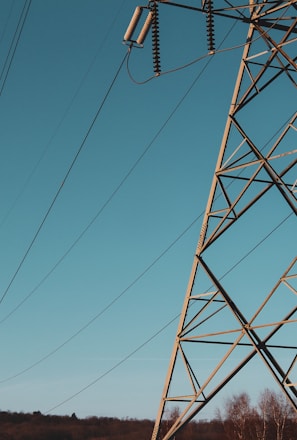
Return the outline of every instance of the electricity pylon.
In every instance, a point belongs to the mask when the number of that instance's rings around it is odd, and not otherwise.
[[[260,253],[260,259],[246,258],[246,253],[241,256],[239,273],[231,281],[227,278],[231,270],[223,274],[229,258],[232,269],[236,269],[233,258],[242,244],[242,239],[260,237],[259,229],[268,236],[274,238],[271,230],[272,218],[284,214],[289,222],[295,221],[297,210],[297,175],[296,171],[297,153],[297,108],[287,116],[285,111],[295,102],[296,78],[297,0],[283,1],[261,0],[238,1],[202,0],[198,9],[192,0],[189,5],[167,1],[150,1],[148,7],[151,12],[144,29],[148,30],[147,22],[152,19],[155,74],[160,74],[158,35],[158,3],[171,7],[186,7],[205,15],[209,51],[215,53],[214,33],[216,19],[220,17],[239,21],[247,30],[237,77],[210,190],[171,357],[153,433],[152,439],[172,440],[178,431],[191,420],[225,387],[237,378],[259,358],[297,412],[296,374],[297,370],[296,342],[297,326],[296,306],[297,294],[297,267],[296,254],[292,254],[292,242],[297,243],[295,222],[295,236],[280,228],[270,246],[269,256],[267,249]],[[176,408],[174,421],[166,420],[167,412]],[[275,121],[285,121],[280,130],[275,134]],[[288,251],[279,255],[284,242],[288,242]],[[286,95],[280,97],[277,93],[279,85]]]

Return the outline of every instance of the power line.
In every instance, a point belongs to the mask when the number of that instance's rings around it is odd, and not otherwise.
[[[69,338],[45,356],[33,364],[18,373],[0,381],[2,383],[15,378],[37,366],[57,352],[86,329],[109,309],[132,287],[173,247],[192,227],[203,214],[202,212],[198,217],[194,219],[182,233],[148,266],[116,297],[104,308]],[[167,323],[152,336],[108,370],[90,383],[74,394],[59,404],[47,411],[50,412],[60,406],[72,399],[95,384],[117,368],[130,358],[137,352],[156,337],[177,319],[180,315],[177,315]],[[287,221],[291,217],[292,213],[285,218],[275,227],[240,259],[230,268],[228,269],[220,279],[221,281],[229,274],[242,262],[250,255]]]
[[[203,70],[199,72],[198,76],[197,76],[173,110],[141,154],[134,163],[121,181],[95,215],[63,255],[59,259],[56,263],[39,282],[27,295],[22,301],[18,304],[5,316],[0,321],[0,325],[3,323],[19,309],[41,286],[50,276],[63,261],[83,237],[103,212],[106,207],[108,206],[124,184],[128,178],[133,172],[149,150],[181,105],[205,70],[207,66],[204,66]],[[291,118],[290,116],[282,125],[261,148],[261,152],[267,147],[274,137],[278,135]],[[203,214],[202,212],[184,231],[181,235],[184,235]],[[180,236],[178,236],[173,242],[171,246],[178,241]],[[156,259],[159,260],[164,253]],[[149,267],[150,269],[154,264],[153,262]],[[229,185],[233,185],[231,181]],[[240,176],[239,172],[238,176]]]
[[[210,58],[207,63],[199,73],[186,92],[176,105],[173,110],[149,143],[141,154],[137,159],[124,177],[106,201],[97,212],[96,214],[76,239],[68,249],[61,257],[48,273],[44,276],[33,290],[10,312],[0,321],[1,325],[28,300],[49,277],[62,262],[81,239],[109,204],[144,157],[181,105],[191,91],[206,69],[212,58]],[[27,368],[5,380],[11,379],[29,370],[42,362],[54,354],[77,336],[88,327],[106,311],[150,270],[186,233],[197,221],[203,214],[202,212],[195,220],[190,223],[187,227],[154,261],[125,289],[102,310],[76,332],[60,345],[45,356]],[[263,147],[264,148],[281,129],[281,127]]]
[[[135,350],[119,362],[107,372],[102,375],[90,384],[85,387],[84,388],[84,389],[80,391],[59,405],[58,406],[62,405],[62,404],[71,399],[93,385],[109,373],[119,366],[128,359],[132,356],[138,351],[145,345],[155,337],[155,335],[154,335],[147,341],[140,346]],[[111,305],[116,301],[114,300],[105,310],[107,310],[107,308],[111,307]],[[72,338],[77,335],[80,331],[79,331],[72,337],[68,340],[74,339]],[[127,289],[124,289],[126,290],[122,292],[121,296],[124,294]],[[117,188],[115,193],[119,190]],[[112,195],[111,198],[112,199],[114,195]],[[110,202],[108,198],[108,203]],[[168,326],[166,324],[166,326],[164,328]],[[99,313],[102,314],[102,312]],[[83,327],[86,328],[86,327],[87,326]],[[28,370],[29,369],[25,370],[28,371]],[[65,345],[64,343],[63,345]],[[104,210],[104,207],[103,208]],[[84,232],[83,233],[84,235]],[[60,263],[60,260],[59,261]],[[93,323],[93,320],[92,321]],[[91,325],[91,322],[90,323]],[[160,334],[160,331],[159,332]]]
[[[131,352],[123,358],[112,367],[75,393],[70,396],[58,404],[46,411],[46,413],[49,413],[68,402],[94,385],[113,371],[129,359],[136,353],[153,340],[160,334],[168,327],[179,318],[180,314],[178,314],[169,321],[150,337]],[[294,214],[292,212],[286,217],[264,237],[239,260],[220,277],[219,282],[223,279],[229,274],[242,262],[250,255],[262,244]]]
[[[7,78],[14,58],[17,48],[29,11],[31,4],[31,0],[26,0],[26,1],[22,10],[19,21],[16,28],[9,50],[0,75],[0,80],[2,83],[0,90],[0,96],[1,96],[6,83]]]
[[[0,321],[0,325],[5,321],[29,299],[43,283],[54,271],[72,250],[110,203],[133,172],[150,149],[159,136],[190,93],[203,74],[206,70],[213,59],[211,56],[193,81],[164,122],[140,155],[136,160],[123,178],[95,215],[87,225],[68,249],[60,258],[52,268],[42,279],[38,284],[19,304]],[[234,27],[234,23],[231,28],[227,33],[222,41],[221,45]],[[128,59],[130,51],[128,51],[125,57]]]
[[[48,217],[58,197],[61,192],[63,187],[69,176],[83,148],[94,125],[109,95],[114,85],[119,74],[126,59],[127,54],[125,54],[109,87],[89,127],[84,138],[77,151],[66,173],[64,178],[57,191],[51,203],[40,224],[28,247],[8,285],[5,290],[0,300],[0,304],[2,303],[9,290],[21,268],[38,236]]]
[[[144,156],[164,128],[187,96],[207,67],[206,65],[202,71],[201,71],[182,98],[146,148],[111,195],[97,213],[96,215],[83,231],[64,255],[60,259],[52,269],[33,291],[8,315],[0,323],[3,322],[27,300],[48,277],[63,260],[91,226],[93,223],[111,201],[116,194]],[[57,348],[44,357],[13,377],[15,377],[27,371],[40,363],[49,357],[73,339],[90,325],[97,319],[107,310],[135,284],[141,278],[157,263],[182,236],[190,229],[200,216],[199,216],[181,234],[167,248],[125,289],[103,310],[101,311],[93,318],[73,335],[64,342]]]
[[[102,40],[100,45],[81,80],[69,104],[63,114],[59,122],[42,152],[39,158],[35,164],[31,172],[27,178],[20,191],[12,203],[6,214],[1,220],[0,227],[4,224],[20,198],[25,191],[27,187],[38,167],[41,162],[45,156],[53,140],[60,129],[71,109],[90,72],[93,67],[96,60],[105,43],[113,28],[126,0],[123,0],[120,6],[105,35]]]
[[[77,392],[45,412],[47,414],[51,412],[55,409],[63,405],[91,387],[101,380],[124,363],[160,334],[177,319],[179,315],[177,315],[149,338],[126,356],[123,358],[112,367],[102,374],[96,378]]]
[[[201,212],[199,216],[194,219],[165,249],[118,295],[103,309],[99,312],[85,324],[67,339],[57,347],[41,358],[29,366],[15,374],[4,379],[0,380],[1,383],[11,380],[29,371],[49,358],[65,346],[90,326],[94,322],[108,310],[142,278],[162,258],[193,226],[202,216],[204,212]],[[96,215],[68,250],[67,253],[62,256],[51,270],[30,293],[24,300],[20,303],[4,318],[0,322],[0,324],[7,320],[40,286],[51,274],[82,237],[97,217]],[[227,271],[222,277],[222,279],[233,270],[249,255],[285,222],[290,216],[286,218],[253,248]],[[288,121],[286,121],[272,137],[263,145],[262,150],[264,150],[271,141],[282,129],[286,125]],[[232,182],[228,185],[231,186]]]
[[[15,2],[15,0],[11,3],[10,9],[8,13],[8,14],[5,25],[3,26],[0,37],[0,44],[2,43],[7,27],[12,13]]]
[[[15,378],[30,370],[52,356],[85,330],[107,311],[139,281],[151,270],[164,255],[168,253],[171,248],[187,233],[198,220],[202,215],[201,213],[200,216],[196,218],[184,229],[182,233],[163,250],[140,274],[118,295],[105,307],[101,310],[92,318],[78,330],[73,334],[66,340],[46,355],[28,367],[17,373],[7,378],[0,381],[2,383]]]
[[[139,281],[152,269],[163,256],[167,254],[170,250],[193,226],[202,216],[204,212],[194,219],[162,252],[118,295],[104,308],[100,311],[90,320],[61,344],[39,360],[17,373],[0,381],[0,383],[3,383],[13,379],[29,371],[56,353],[70,342],[85,330],[107,311]],[[219,280],[221,281],[237,267],[275,232],[290,218],[293,212],[286,217],[263,238],[230,268],[225,272]],[[142,344],[135,352],[140,349],[171,324],[171,322],[179,317],[178,315],[168,323],[146,342]],[[126,358],[132,357],[133,353]],[[118,365],[124,362],[120,361]],[[90,387],[87,385],[86,389]]]
[[[195,79],[164,122],[140,155],[136,160],[124,177],[117,186],[105,202],[100,208],[92,219],[77,238],[48,273],[40,282],[37,287],[30,292],[7,316],[0,321],[0,324],[6,320],[10,316],[27,300],[54,271],[81,239],[113,199],[147,153],[153,144],[182,104],[204,72],[211,61],[210,58],[208,62],[203,68],[196,77]],[[24,257],[20,265],[22,264],[33,244],[40,230],[38,230],[37,234]],[[128,54],[127,52],[121,65],[121,68]],[[62,182],[59,192],[61,191],[63,184]],[[57,194],[54,201],[56,200],[58,193]],[[7,291],[10,287],[10,284],[7,289]],[[9,283],[12,284],[13,280]],[[5,291],[4,297],[7,292]],[[18,273],[20,267],[17,270]],[[3,298],[0,301],[1,304]],[[46,216],[49,214],[49,211]],[[44,224],[45,218],[43,222]],[[16,273],[14,277],[15,279]]]

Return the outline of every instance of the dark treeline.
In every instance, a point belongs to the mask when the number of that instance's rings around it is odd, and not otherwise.
[[[226,400],[223,408],[217,410],[216,418],[210,421],[206,420],[193,421],[187,424],[176,436],[176,440],[297,440],[297,416],[292,406],[288,403],[283,395],[265,389],[260,395],[256,405],[252,405],[249,397],[245,392],[234,396]],[[79,420],[74,413],[72,416],[63,416],[43,415],[38,411],[30,414],[1,411],[0,416],[0,440],[135,440],[150,440],[154,424],[153,420],[123,419],[104,417],[91,417]],[[179,410],[176,406],[167,419],[163,421],[162,430],[164,435],[179,415]]]
[[[0,440],[129,440],[149,440],[152,434],[154,422],[150,420],[124,419],[101,417],[91,417],[83,419],[78,419],[75,415],[71,416],[57,416],[43,415],[38,412],[31,414],[20,413],[0,412]],[[219,421],[203,421],[199,422],[192,422],[186,426],[178,436],[178,439],[183,440],[201,439],[202,440],[224,440],[228,438],[224,436],[224,429],[222,425]]]

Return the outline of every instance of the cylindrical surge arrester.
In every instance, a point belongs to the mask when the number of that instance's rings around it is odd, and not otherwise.
[[[127,41],[131,40],[131,38],[137,25],[143,11],[143,9],[139,6],[137,6],[132,17],[130,22],[123,39],[125,40],[123,41]]]
[[[140,32],[136,41],[137,44],[142,45],[147,34],[150,28],[152,21],[152,11],[150,11],[146,19],[142,29]]]

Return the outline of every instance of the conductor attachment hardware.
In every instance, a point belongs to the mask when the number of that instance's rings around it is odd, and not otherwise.
[[[153,66],[156,76],[159,76],[161,72],[160,61],[160,54],[159,31],[159,18],[158,1],[151,1],[147,7],[141,6],[137,6],[134,12],[123,38],[123,42],[131,47],[134,46],[141,48],[150,29],[152,26],[152,42],[153,62]],[[140,20],[143,14],[144,10],[147,12],[146,18],[144,19],[142,28],[140,28]],[[140,29],[137,38],[133,37],[138,27]]]

